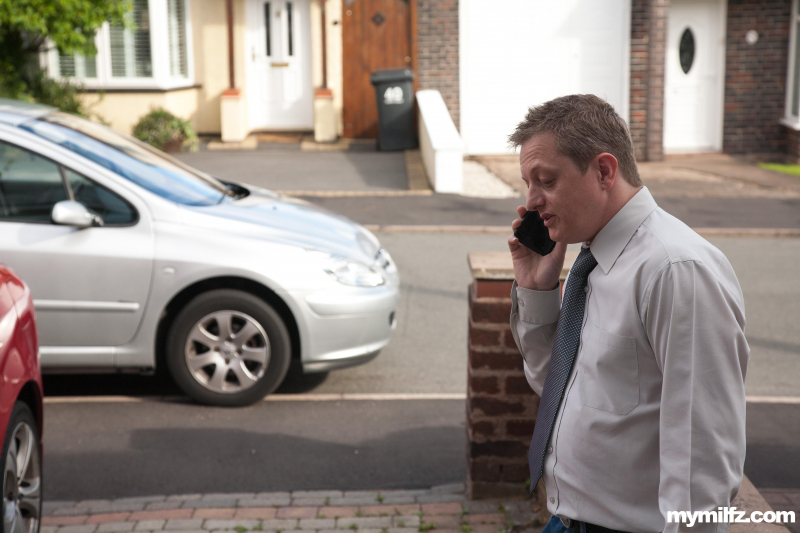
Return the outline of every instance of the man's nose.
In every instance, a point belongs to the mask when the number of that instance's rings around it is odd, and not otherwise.
[[[530,211],[535,210],[539,210],[544,204],[544,198],[540,187],[533,185],[528,188],[528,191],[526,201],[526,209]]]

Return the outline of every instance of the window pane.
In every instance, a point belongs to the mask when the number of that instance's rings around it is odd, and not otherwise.
[[[80,56],[78,59],[83,63],[84,67],[84,78],[97,78],[96,56],[92,56],[88,57]]]
[[[58,64],[59,70],[58,75],[61,77],[75,77],[75,60],[74,55],[70,54],[68,55],[64,55],[60,54],[58,57]]]
[[[170,71],[172,76],[179,77],[188,77],[187,39],[186,30],[186,19],[185,0],[168,0],[168,22],[170,54]]]
[[[117,25],[110,28],[111,67],[113,77],[152,77],[152,67],[150,37],[149,10],[148,0],[133,0],[132,19],[136,26],[134,30],[126,30]]]
[[[0,141],[0,220],[16,220],[28,222],[50,222],[52,208],[57,202],[69,199],[58,166],[51,161],[19,147]]]
[[[88,78],[97,78],[96,60],[95,56],[86,57],[78,54],[70,54],[68,55],[58,55],[58,69],[57,76],[64,77],[73,77],[81,79]]]
[[[65,174],[75,200],[79,202],[92,212],[100,216],[105,225],[121,225],[133,223],[136,219],[136,214],[132,207],[123,199],[106,188],[71,170],[65,168]]]
[[[41,119],[25,122],[20,128],[35,134],[84,157],[151,192],[176,203],[199,206],[216,205],[225,195],[225,185],[214,178],[195,170],[172,158],[132,138],[90,121],[66,113],[54,112]]]

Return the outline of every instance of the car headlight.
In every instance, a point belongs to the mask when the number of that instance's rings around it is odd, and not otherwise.
[[[382,273],[371,267],[358,261],[340,255],[314,250],[305,250],[310,254],[318,261],[323,270],[340,283],[353,286],[372,287],[384,284],[386,281]]]

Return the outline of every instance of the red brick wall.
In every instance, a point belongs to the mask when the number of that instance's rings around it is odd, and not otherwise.
[[[435,89],[440,91],[456,127],[459,128],[460,113],[459,90],[459,39],[458,0],[418,0],[417,14],[418,50],[417,72],[419,89]]]
[[[526,481],[529,477],[527,455],[538,409],[539,398],[530,388],[524,375],[522,358],[511,334],[510,325],[511,300],[510,296],[512,281],[475,280],[469,287],[469,348],[467,421],[468,451],[468,491],[471,499],[527,494]]]
[[[729,0],[727,17],[726,50],[725,109],[723,136],[723,151],[727,153],[771,153],[787,151],[787,131],[777,122],[784,114],[790,22],[791,0]],[[759,38],[755,45],[748,45],[745,41],[745,33],[751,29],[758,32]]]

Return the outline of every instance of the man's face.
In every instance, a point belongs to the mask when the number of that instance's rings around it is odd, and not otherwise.
[[[602,218],[606,200],[597,178],[598,172],[594,165],[590,165],[586,172],[582,173],[572,161],[558,149],[554,136],[544,133],[534,136],[521,146],[520,157],[521,174],[528,187],[526,206],[527,210],[537,210],[544,221],[551,239],[557,242],[578,243],[592,239],[602,227]]]

